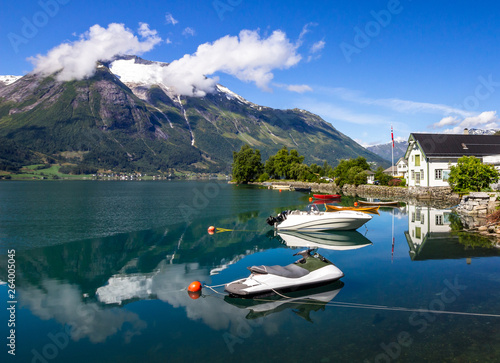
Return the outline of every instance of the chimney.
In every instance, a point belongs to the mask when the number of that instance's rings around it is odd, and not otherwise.
[[[468,128],[464,128],[463,133],[465,135],[469,135],[469,131]]]

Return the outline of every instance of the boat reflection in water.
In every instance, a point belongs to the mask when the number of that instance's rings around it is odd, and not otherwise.
[[[271,314],[281,312],[287,309],[291,309],[294,313],[308,321],[313,322],[310,316],[311,311],[315,311],[324,310],[327,304],[335,298],[345,284],[341,281],[337,281],[323,286],[309,289],[286,293],[286,295],[272,295],[267,297],[263,297],[255,299],[243,299],[229,296],[223,297],[226,302],[239,308],[248,310],[247,319],[255,319],[267,316]]]
[[[332,250],[350,250],[357,249],[372,245],[372,242],[359,232],[355,231],[335,231],[313,232],[286,231],[277,233],[277,234],[288,247],[297,247],[320,248]]]
[[[405,231],[405,235],[409,248],[409,255],[413,261],[455,259],[466,259],[470,265],[472,258],[481,257],[500,256],[500,249],[494,247],[491,241],[482,236],[462,231],[462,227],[458,216],[453,213],[451,209],[439,209],[423,206],[408,205],[408,231]]]

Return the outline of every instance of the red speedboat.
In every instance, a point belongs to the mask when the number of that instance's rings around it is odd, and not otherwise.
[[[341,195],[339,194],[313,194],[313,196],[314,198],[324,200],[337,199],[341,198]]]

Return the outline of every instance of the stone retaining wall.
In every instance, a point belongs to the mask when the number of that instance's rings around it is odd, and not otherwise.
[[[448,205],[455,205],[459,203],[461,197],[457,194],[452,192],[450,187],[395,187],[372,185],[367,184],[358,186],[352,185],[345,185],[341,188],[334,183],[317,183],[295,182],[273,182],[270,184],[283,185],[289,185],[293,187],[311,187],[311,191],[315,193],[324,193],[335,194],[341,192],[346,195],[364,197],[375,197],[389,199],[406,200],[429,201],[440,201]]]
[[[460,217],[461,221],[465,228],[470,229],[474,229],[479,227],[485,225],[487,216],[495,211],[497,207],[500,203],[496,201],[497,197],[500,193],[494,193],[474,192],[463,196],[460,203],[455,210]]]

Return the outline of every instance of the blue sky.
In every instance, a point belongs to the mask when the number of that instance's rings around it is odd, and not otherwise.
[[[242,58],[249,47],[242,41],[240,31],[247,30],[268,48],[254,51],[264,58],[269,57],[274,44],[288,54],[266,61],[265,75],[248,74],[248,63],[229,71],[218,56],[209,62],[220,62],[211,69],[210,77],[218,77],[219,82],[254,103],[277,108],[302,108],[318,114],[340,131],[364,145],[389,142],[391,123],[396,138],[407,138],[410,132],[460,132],[464,128],[500,128],[497,112],[500,95],[500,74],[497,48],[500,37],[500,23],[496,19],[500,5],[493,1],[465,1],[441,2],[400,0],[380,1],[251,1],[247,0],[183,1],[122,1],[106,2],[70,0],[51,0],[4,2],[0,20],[0,75],[21,75],[34,70],[34,64],[26,59],[39,55],[43,56],[62,43],[74,44],[96,24],[106,30],[111,23],[123,24],[126,29],[138,36],[141,24],[148,24],[147,31],[156,31],[150,47],[140,55],[146,59],[167,62],[178,60],[187,54],[194,55],[201,44],[212,44],[229,35],[242,45],[234,51]],[[277,34],[285,38],[278,41],[271,41]],[[206,71],[207,65],[203,63],[200,69]]]

